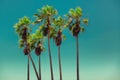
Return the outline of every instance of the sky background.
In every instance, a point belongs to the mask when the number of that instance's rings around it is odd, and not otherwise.
[[[27,78],[27,56],[24,56],[23,51],[23,50],[18,48],[18,37],[14,30],[13,26],[18,20],[20,18],[24,16],[28,16],[29,17],[33,20],[34,19],[33,14],[37,12],[37,9],[47,4],[55,7],[58,11],[61,16],[67,13],[70,8],[74,8],[78,6],[79,6],[83,9],[83,13],[84,17],[88,17],[89,19],[89,26],[85,28],[85,32],[80,34],[79,36],[79,40],[80,62],[80,76],[81,80],[120,80],[120,30],[120,1],[118,0],[0,0],[0,36],[1,34],[0,41],[0,80],[26,80]],[[70,31],[66,30],[67,31],[63,33],[66,35],[67,39],[62,43],[61,48],[62,67],[63,69],[63,80],[76,80],[76,45],[75,38],[71,35]],[[46,47],[46,52],[45,52],[41,55],[42,59],[42,79],[45,80],[50,80],[50,76],[49,59],[47,49],[47,42],[45,43]],[[55,80],[59,80],[58,58],[57,57],[57,48],[51,39],[51,49],[53,61],[53,67]],[[31,80],[37,80],[32,65],[31,66],[30,76]],[[37,58],[33,51],[31,54],[34,59],[37,67],[38,63],[37,65],[38,56]],[[37,30],[37,27],[33,29],[33,32],[36,28]]]

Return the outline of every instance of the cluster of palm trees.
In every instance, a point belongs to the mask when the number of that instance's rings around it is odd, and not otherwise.
[[[44,44],[44,40],[46,36],[47,37],[48,43],[48,49],[50,65],[51,79],[52,80],[54,80],[53,67],[52,62],[52,58],[50,46],[50,39],[53,39],[55,43],[58,48],[58,54],[59,68],[60,80],[62,80],[62,68],[60,52],[60,47],[63,39],[64,41],[65,37],[63,33],[63,29],[64,30],[67,28],[71,31],[73,35],[76,39],[76,50],[77,48],[76,57],[76,70],[77,80],[81,80],[79,78],[79,52],[78,39],[78,35],[80,32],[84,32],[84,27],[81,27],[82,24],[88,25],[88,18],[82,18],[82,9],[79,7],[78,7],[74,9],[70,9],[68,14],[63,18],[62,17],[57,15],[58,13],[56,9],[54,7],[46,5],[47,6],[44,6],[40,9],[39,9],[37,14],[34,14],[35,18],[35,20],[33,21],[30,20],[29,17],[24,16],[23,18],[19,19],[19,20],[14,26],[15,29],[20,38],[19,43],[20,48],[21,48],[25,49],[23,50],[24,54],[28,56],[28,62],[27,69],[28,67],[27,74],[27,80],[30,80],[30,76],[29,72],[30,72],[29,66],[29,62],[31,61],[37,78],[39,80],[43,79],[41,77],[41,66],[40,57],[41,53],[45,50]],[[32,57],[30,53],[33,49],[38,57],[39,71],[37,71],[35,64]],[[33,33],[31,34],[32,29],[31,26],[35,26],[36,25],[39,24],[38,28],[35,33]]]

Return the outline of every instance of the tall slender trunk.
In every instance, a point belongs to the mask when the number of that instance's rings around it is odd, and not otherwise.
[[[38,60],[39,64],[38,62],[39,66],[39,74],[40,80],[42,79],[41,76],[41,65],[40,54]]]
[[[50,42],[49,33],[48,36],[48,45],[49,57],[50,64],[51,76],[51,80],[54,80],[53,71],[52,63],[52,59],[50,47]]]
[[[30,67],[29,62],[29,58],[28,56],[28,60],[27,69],[27,80],[30,80]]]
[[[62,80],[62,70],[61,61],[60,50],[60,46],[58,46],[58,56],[59,64],[59,68],[60,80]]]
[[[29,63],[29,57],[28,55],[28,59],[27,70],[27,80],[30,80],[30,63],[29,65],[30,61]],[[27,47],[27,40],[25,40],[25,44]]]
[[[38,80],[40,80],[39,76],[37,71],[33,60],[30,54],[28,54],[28,56],[31,61],[35,72]]]
[[[29,56],[27,56],[28,58],[27,71],[27,80],[30,80],[30,67]],[[26,48],[27,46],[27,40],[26,38],[25,42]],[[27,34],[27,29],[26,32]],[[26,37],[27,37],[27,36],[26,35]],[[29,52],[29,54],[30,54],[30,53]]]
[[[77,48],[76,57],[76,61],[77,73],[77,80],[79,80],[79,52],[78,39],[78,34],[76,37],[76,50]]]
[[[49,31],[48,32],[48,46],[49,58],[50,64],[51,76],[51,80],[54,80],[53,71],[52,63],[52,59],[50,47],[50,17],[47,18],[48,25],[49,26],[47,26]]]

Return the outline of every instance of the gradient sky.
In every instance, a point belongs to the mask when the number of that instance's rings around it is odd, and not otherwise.
[[[0,80],[25,80],[28,78],[26,77],[27,71],[27,56],[24,56],[23,51],[23,50],[18,48],[18,37],[13,28],[13,26],[18,20],[20,18],[24,16],[28,16],[32,19],[34,19],[33,14],[37,12],[37,9],[47,4],[53,6],[59,11],[59,15],[63,15],[67,13],[70,8],[74,8],[78,6],[80,6],[83,10],[83,14],[84,16],[89,18],[89,26],[85,28],[85,32],[80,34],[79,36],[80,64],[80,76],[81,80],[120,80],[120,49],[120,14],[120,1],[118,0],[0,0],[0,35],[1,33],[0,42]],[[64,33],[66,35],[67,39],[62,43],[61,48],[62,65],[63,69],[63,80],[76,80],[76,68],[75,63],[76,55],[76,44],[75,39],[67,29]],[[42,59],[42,79],[45,80],[50,80],[50,76],[49,61],[48,52],[46,51],[41,55]],[[58,60],[57,55],[57,48],[51,39],[51,49],[53,61],[53,66],[54,70],[55,80],[59,80]],[[31,64],[31,80],[37,80],[32,66]],[[37,66],[37,58],[34,54],[34,52],[31,53],[31,54]],[[45,44],[47,48],[47,41]],[[34,30],[36,29],[35,27]]]

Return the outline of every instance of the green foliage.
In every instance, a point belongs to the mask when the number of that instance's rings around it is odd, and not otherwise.
[[[22,38],[21,40],[24,30],[25,27],[27,30],[27,42],[29,42],[29,39],[31,35],[30,34],[31,30],[32,30],[29,26],[31,23],[30,19],[28,18],[30,17],[25,16],[24,17],[19,19],[19,20],[14,26],[16,32],[20,38],[19,43],[19,48],[21,48],[25,47],[25,42]]]
[[[39,11],[42,15],[49,16],[56,15],[57,13],[57,11],[54,7],[46,5],[47,6],[43,6],[41,10],[40,8]]]
[[[63,18],[59,16],[57,20],[56,19],[57,25],[58,26],[63,26],[65,21],[65,19],[63,19]]]
[[[84,32],[85,31],[84,27],[81,27],[81,31]]]
[[[24,17],[19,19],[18,23],[15,24],[14,28],[20,28],[22,26],[26,25],[26,26],[30,25],[31,21],[30,21],[29,17],[25,16]]]
[[[31,31],[31,28],[29,26],[31,22],[29,18],[30,17],[25,16],[24,17],[19,19],[19,20],[14,26],[15,30],[19,36],[21,36],[23,31],[24,26],[25,27],[29,30]]]
[[[24,42],[21,38],[19,41],[19,48],[21,48],[25,46],[24,43]]]
[[[42,20],[43,22],[45,18],[46,20],[46,18],[51,16],[51,17],[57,14],[58,13],[56,9],[54,7],[46,5],[47,6],[44,6],[40,9],[38,9],[38,13],[34,14],[34,15],[36,18],[35,22],[33,22],[33,24],[37,24],[41,22]]]
[[[72,17],[76,17],[77,16],[74,9],[70,9],[69,13]]]
[[[88,18],[84,18],[83,21],[84,24],[88,25],[88,24],[89,19]]]
[[[50,27],[50,31],[49,29],[50,33],[50,38],[51,38],[55,37],[57,32],[56,29],[60,27],[59,26],[63,25],[63,19],[60,17],[57,18],[59,19],[55,19],[54,16],[55,15],[58,13],[56,9],[54,7],[46,5],[47,6],[44,6],[40,9],[38,9],[38,13],[33,15],[37,18],[36,19],[34,23],[35,24],[37,24],[41,22],[41,25],[38,30],[36,34],[38,36],[35,38],[39,38],[43,37],[43,34],[46,27],[48,27],[47,24],[48,24],[48,20],[47,20],[49,16],[50,22],[51,25],[49,25]],[[54,25],[52,25],[53,22]],[[57,26],[58,27],[55,26],[56,24]]]
[[[50,38],[54,38],[53,39],[57,36],[57,32],[54,26],[53,28],[51,25],[50,30]]]
[[[30,20],[28,17],[25,16],[19,20],[19,24],[22,26],[23,25],[29,25],[31,21]]]
[[[65,28],[64,26],[66,21],[67,20],[63,19],[60,15],[58,18],[53,20],[53,24],[56,30],[61,30]]]
[[[76,25],[75,23],[71,23],[70,27],[69,25],[69,29],[72,33],[73,29],[77,26]]]
[[[71,17],[67,16],[68,17],[68,21],[66,20],[67,21],[65,25],[64,24],[64,28],[65,28],[69,27],[73,20]]]
[[[60,35],[60,34],[57,33],[61,32],[62,33],[62,31],[66,28],[65,25],[65,24],[67,21],[60,16],[58,18],[54,18],[53,21],[53,26],[54,26],[52,31],[51,29],[52,33],[52,37],[54,40],[55,41],[57,36]],[[63,40],[67,40],[66,39],[65,35],[61,34],[61,35],[61,37]]]
[[[36,46],[39,41],[41,42],[41,46],[43,49],[44,50],[45,50],[43,45],[43,41],[44,37],[41,30],[43,29],[41,28],[42,26],[37,30],[36,31],[36,32],[30,35],[29,39],[28,40],[29,45],[30,43],[30,48],[31,50],[35,49]]]
[[[81,17],[82,15],[82,9],[79,7],[77,7],[75,11],[76,11],[76,13],[77,17]]]
[[[36,46],[38,42],[40,42],[43,50],[44,51],[45,49],[43,45],[43,43],[45,36],[43,34],[46,28],[48,28],[48,24],[50,28],[49,27],[50,34],[50,38],[53,38],[54,41],[58,35],[58,34],[60,31],[62,35],[61,36],[63,40],[66,40],[66,36],[63,34],[62,33],[64,29],[68,27],[71,32],[73,32],[73,29],[77,26],[79,26],[82,33],[83,32],[85,31],[84,27],[81,27],[82,24],[87,25],[88,25],[88,20],[89,22],[88,18],[80,18],[83,16],[82,11],[83,10],[79,7],[77,7],[74,9],[71,8],[68,13],[67,15],[66,13],[67,18],[63,18],[60,16],[56,18],[56,17],[54,16],[58,14],[57,10],[54,7],[47,5],[45,6],[44,6],[40,9],[38,9],[38,13],[34,14],[35,19],[36,18],[34,22],[31,23],[30,19],[28,18],[30,17],[24,16],[24,17],[19,19],[19,20],[14,26],[15,30],[19,36],[20,38],[19,43],[19,47],[21,48],[25,47],[25,43],[24,42],[21,38],[21,37],[23,33],[24,28],[28,29],[27,30],[27,43],[31,44],[30,45],[30,49],[32,50],[35,49]],[[40,26],[37,27],[39,27],[36,31],[35,33],[31,34],[29,33],[33,30],[30,27],[31,24],[39,24],[40,22]],[[48,23],[49,21],[49,25]]]
[[[62,35],[62,39],[65,40],[66,40],[66,36],[63,34]]]
[[[77,9],[72,9],[72,7],[69,11],[69,14],[68,15],[74,18],[78,18],[82,16],[82,9],[79,7],[75,8]]]
[[[81,29],[82,32],[84,32],[84,27],[81,27],[82,23],[85,25],[88,25],[88,18],[83,18],[82,20],[81,18],[83,15],[82,15],[82,9],[80,7],[77,7],[74,9],[71,8],[66,16],[68,17],[68,22],[66,23],[65,27],[68,27],[70,31],[73,33],[73,29],[74,29],[74,27],[78,27],[79,26]],[[78,23],[78,22],[80,22]],[[79,25],[78,25],[79,24]]]

